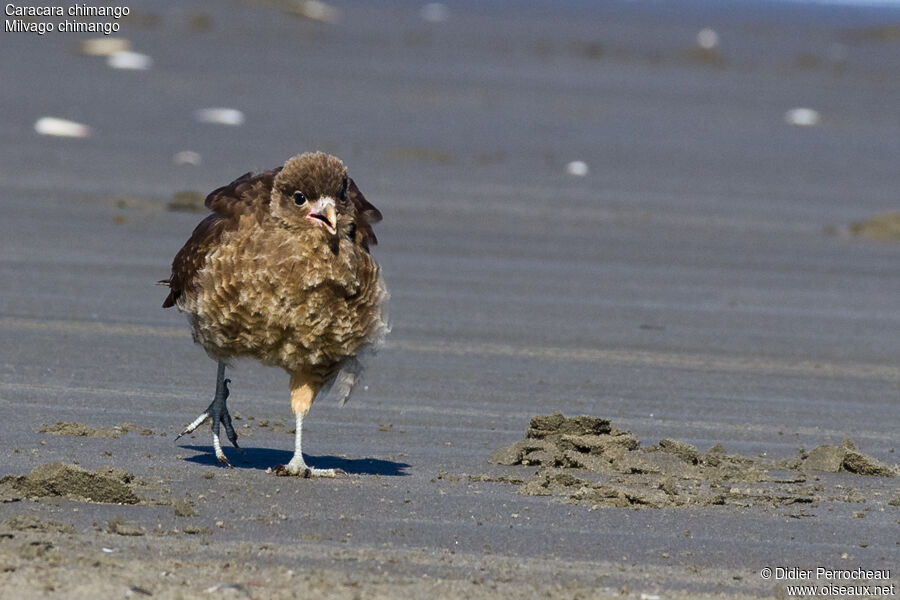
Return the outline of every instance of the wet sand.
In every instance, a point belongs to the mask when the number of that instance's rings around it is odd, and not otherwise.
[[[5,34],[0,78],[29,84],[1,86],[0,231],[0,590],[17,598],[155,597],[500,598],[784,598],[791,580],[760,577],[762,568],[897,569],[897,437],[900,342],[897,243],[889,240],[897,207],[900,82],[895,11],[785,6],[566,2],[543,6],[466,3],[422,12],[419,3],[334,3],[336,14],[303,3],[234,1],[191,6],[169,0],[132,6],[120,33],[133,51],[153,58],[149,70],[114,69],[76,34]],[[229,401],[244,453],[225,447],[234,469],[216,464],[207,430],[172,442],[212,397],[215,366],[192,341],[182,316],[160,308],[169,263],[200,218],[197,197],[249,170],[273,167],[294,153],[317,148],[340,155],[365,194],[385,215],[375,250],[392,293],[393,333],[370,365],[363,388],[343,409],[327,399],[314,405],[303,437],[309,463],[348,472],[336,480],[278,479],[265,470],[289,459],[293,442],[286,374],[246,362],[235,365]],[[90,138],[61,138],[35,134],[35,121],[49,115],[90,126]],[[198,122],[197,111],[218,107],[241,110],[241,124]]]

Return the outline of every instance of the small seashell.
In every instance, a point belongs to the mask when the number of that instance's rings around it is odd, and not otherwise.
[[[572,161],[567,164],[565,168],[567,173],[574,176],[586,176],[589,172],[589,167],[585,162],[581,161]]]
[[[719,35],[714,29],[708,28],[704,28],[697,33],[696,39],[698,46],[707,50],[711,50],[718,47],[719,43]]]
[[[35,122],[34,129],[38,134],[62,137],[70,137],[85,138],[90,136],[92,132],[91,128],[87,125],[64,119],[53,117],[42,117]]]
[[[798,126],[814,126],[819,124],[820,118],[818,111],[808,108],[797,107],[789,110],[784,114],[784,119],[788,124]]]
[[[231,108],[204,108],[193,112],[196,120],[203,123],[209,123],[236,126],[241,126],[244,122],[244,114],[239,110]]]
[[[178,152],[173,155],[173,162],[177,165],[188,165],[197,166],[201,164],[202,160],[201,155],[196,152],[188,150]]]
[[[337,23],[339,19],[339,11],[334,7],[318,0],[295,0],[289,3],[285,9],[287,13],[308,19],[333,24]]]
[[[153,61],[150,56],[136,52],[130,51],[118,51],[108,56],[107,61],[107,65],[114,69],[137,70],[148,70],[152,65]]]

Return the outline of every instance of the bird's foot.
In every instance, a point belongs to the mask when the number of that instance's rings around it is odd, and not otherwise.
[[[336,469],[332,468],[326,469],[307,467],[296,472],[289,469],[287,465],[278,465],[267,470],[278,476],[296,476],[302,478],[324,477],[329,478],[334,478],[340,475],[344,475],[347,473],[341,469]]]
[[[228,466],[232,466],[222,450],[219,436],[220,432],[220,425],[224,427],[226,435],[235,448],[244,453],[237,441],[237,434],[233,427],[232,420],[227,408],[226,401],[229,393],[227,387],[231,380],[225,379],[222,385],[221,391],[217,390],[217,394],[212,402],[204,412],[175,437],[175,441],[187,434],[191,433],[208,420],[212,419],[212,439],[214,451],[218,460]]]
[[[267,469],[267,472],[273,473],[278,476],[295,476],[303,478],[323,477],[334,478],[340,475],[345,475],[346,472],[338,468],[321,469],[308,466],[302,461],[296,462],[293,460],[285,465],[280,465]]]

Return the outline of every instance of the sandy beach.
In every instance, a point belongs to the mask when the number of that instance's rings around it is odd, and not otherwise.
[[[900,414],[900,266],[895,213],[900,209],[900,10],[769,3],[647,2],[478,3],[228,1],[187,4],[161,0],[129,4],[127,16],[74,19],[118,24],[114,34],[5,31],[0,66],[0,440],[0,598],[14,598],[744,598],[810,596],[805,584],[836,597],[893,598],[900,581],[897,425]],[[290,459],[294,442],[286,373],[247,361],[232,368],[229,404],[244,453],[225,447],[234,469],[216,463],[207,426],[175,442],[174,438],[212,399],[216,365],[193,343],[183,315],[161,308],[172,258],[204,215],[204,195],[250,170],[264,170],[311,149],[341,156],[363,193],[385,214],[374,250],[391,293],[392,331],[348,405],[321,398],[305,421],[304,449],[311,464],[347,471],[334,480],[275,477],[265,469]],[[73,18],[21,16],[29,24]]]

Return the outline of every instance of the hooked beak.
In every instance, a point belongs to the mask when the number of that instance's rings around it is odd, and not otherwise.
[[[337,217],[334,200],[328,197],[324,197],[311,204],[310,211],[305,218],[324,227],[332,235],[336,233]]]

